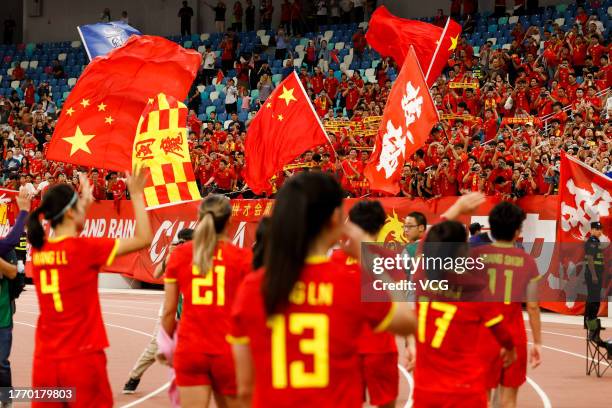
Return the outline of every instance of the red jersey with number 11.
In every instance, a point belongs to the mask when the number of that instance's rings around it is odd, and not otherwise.
[[[119,241],[115,239],[102,238],[59,237],[48,239],[41,249],[32,248],[32,275],[38,298],[40,313],[36,329],[35,358],[65,358],[94,351],[99,351],[109,346],[101,313],[98,291],[98,275],[100,268],[113,262]]]

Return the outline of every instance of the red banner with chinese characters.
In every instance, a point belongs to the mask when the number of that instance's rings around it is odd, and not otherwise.
[[[558,249],[555,244],[557,225],[559,218],[559,200],[557,196],[532,196],[519,200],[517,204],[523,208],[527,214],[522,233],[523,241],[535,244],[526,249],[535,257],[540,274],[548,274],[541,288],[540,299],[559,300],[543,304],[546,308],[567,314],[576,313],[573,302],[563,286],[557,285],[560,280],[557,262]],[[141,281],[161,283],[152,279],[152,272],[157,264],[161,262],[165,256],[169,245],[179,231],[184,228],[193,228],[197,220],[197,209],[200,202],[189,202],[170,207],[160,208],[150,211],[154,235],[153,241],[149,249],[130,255],[118,258],[106,271],[120,273]],[[409,212],[419,211],[425,214],[430,225],[438,221],[441,214],[453,204],[458,197],[446,197],[432,200],[397,198],[386,198],[381,201],[387,212],[387,220],[378,238],[383,241],[394,241],[405,242],[403,227],[403,219]],[[120,201],[121,207],[118,212],[112,201],[101,201],[91,206],[82,235],[89,236],[121,238],[131,236],[135,228],[131,203],[127,201]],[[233,200],[231,224],[228,230],[229,238],[238,246],[247,247],[252,245],[258,221],[264,216],[271,214],[274,200]],[[488,231],[488,213],[499,200],[490,196],[474,215],[459,220],[466,224],[477,222],[484,226],[483,231]],[[344,206],[346,211],[358,200],[354,199],[347,199]],[[554,252],[542,250],[546,243],[555,247]],[[0,231],[0,235],[5,235],[9,229],[7,225]]]

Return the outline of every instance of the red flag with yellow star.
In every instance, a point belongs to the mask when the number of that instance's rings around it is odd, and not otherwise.
[[[275,88],[249,126],[245,146],[245,180],[249,188],[257,194],[271,191],[271,186],[269,180],[288,163],[307,150],[315,146],[330,143],[327,135],[297,74],[293,72]]]
[[[191,162],[188,146],[187,135],[187,107],[181,102],[172,97],[160,93],[144,110],[138,123],[132,156],[133,168],[141,167],[150,173],[144,192],[147,209],[177,204],[183,202],[201,199]]]
[[[132,147],[140,116],[148,101],[161,92],[181,100],[186,97],[201,62],[201,56],[197,51],[185,49],[171,41],[156,36],[132,36],[123,46],[112,51],[105,56],[95,58],[85,69],[64,104],[47,153],[48,159],[92,167],[121,171],[131,170],[132,166]]]
[[[444,28],[420,21],[400,18],[390,13],[384,6],[379,6],[371,17],[366,35],[367,40],[371,47],[383,56],[392,56],[398,66],[402,66],[412,44],[422,69],[428,86],[431,87],[447,64],[450,54],[456,49],[462,29],[458,23],[449,18]]]

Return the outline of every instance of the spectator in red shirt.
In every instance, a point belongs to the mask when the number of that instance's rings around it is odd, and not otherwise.
[[[214,182],[216,186],[214,192],[218,194],[226,194],[231,192],[234,190],[236,179],[235,174],[232,169],[228,166],[228,162],[223,158],[219,163],[218,169],[213,172],[213,177],[204,185],[207,186]]]
[[[126,185],[124,181],[118,178],[118,174],[115,172],[111,172],[109,175],[109,180],[107,186],[107,199],[116,201],[124,199],[126,195]]]
[[[360,93],[353,82],[351,80],[348,84],[348,89],[343,92],[343,95],[345,99],[345,107],[349,118],[352,118],[355,109],[359,102],[360,98]]]
[[[99,172],[97,169],[93,169],[91,173],[91,180],[92,192],[93,198],[97,201],[106,199],[106,189],[105,185],[104,180],[100,178]]]
[[[352,37],[354,57],[359,60],[362,60],[365,49],[367,45],[367,42],[362,28],[358,28],[356,32]]]

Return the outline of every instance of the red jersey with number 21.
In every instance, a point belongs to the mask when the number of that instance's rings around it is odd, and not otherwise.
[[[40,313],[36,329],[35,358],[65,358],[89,352],[102,350],[109,346],[101,312],[98,291],[98,275],[100,268],[113,262],[119,241],[115,239],[105,238],[57,237],[48,239],[41,249],[32,248],[32,275],[38,298]]]
[[[249,344],[256,372],[253,400],[253,407],[285,407],[304,406],[321,408],[330,407],[362,407],[362,385],[359,373],[358,342],[364,323],[383,331],[388,325],[394,309],[391,302],[362,303],[360,297],[360,276],[337,262],[321,259],[309,259],[304,267],[290,297],[289,303],[282,312],[266,317],[261,290],[264,276],[263,269],[245,278],[239,290],[232,314],[233,321],[230,341],[239,344]]]
[[[201,274],[198,268],[193,267],[193,242],[187,242],[177,247],[172,253],[167,264],[165,282],[169,283],[176,282],[183,297],[183,309],[180,323],[178,327],[178,340],[176,353],[189,352],[199,352],[209,354],[222,354],[231,352],[226,336],[229,332],[231,306],[233,302],[239,285],[244,276],[251,271],[251,254],[250,250],[237,247],[221,240],[214,250],[212,268],[207,274]]]

